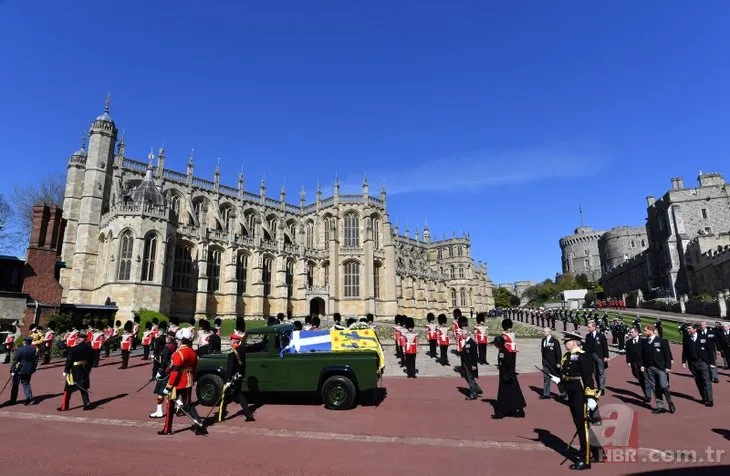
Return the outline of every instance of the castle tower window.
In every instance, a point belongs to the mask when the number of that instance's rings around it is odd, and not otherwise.
[[[170,201],[170,208],[172,212],[172,220],[175,224],[179,221],[180,211],[180,197],[176,194],[172,194]]]
[[[220,273],[221,251],[217,249],[211,249],[208,254],[207,266],[208,286],[208,292],[215,292],[219,290],[220,286]]]
[[[708,217],[708,210],[704,208],[702,209],[701,210],[701,215],[703,219],[707,219]]]
[[[443,257],[442,248],[438,248],[437,253],[438,258],[440,261]]]
[[[463,249],[460,245],[457,249],[458,251],[458,255],[459,257],[463,256]]]
[[[448,252],[449,258],[453,258],[453,247],[450,246],[448,249],[449,253]]]
[[[452,307],[456,307],[457,305],[457,294],[456,289],[451,289],[451,295]]]
[[[645,247],[646,246],[646,242],[643,238],[641,241],[641,247]]]
[[[344,232],[344,244],[345,248],[355,248],[359,247],[359,220],[358,215],[354,212],[350,212],[345,215]]]
[[[323,264],[324,274],[324,284],[325,288],[328,288],[329,284],[329,263],[325,263]]]
[[[637,243],[633,240],[631,240],[630,244],[631,248],[635,248],[636,244]]]
[[[191,249],[190,247],[184,244],[178,244],[175,248],[173,270],[173,278],[172,285],[173,289],[182,290],[194,290],[195,277],[194,274],[194,266]]]
[[[373,275],[374,295],[375,299],[380,297],[380,281],[381,267],[379,263],[375,262],[373,266]]]
[[[344,297],[359,297],[359,262],[351,261],[344,264]]]
[[[221,212],[221,216],[223,223],[223,229],[228,232],[231,230],[231,226],[233,221],[233,215],[231,207],[224,207]]]
[[[125,281],[130,279],[133,247],[133,238],[130,231],[126,231],[121,235],[120,242],[119,264],[118,273],[118,280]]]
[[[251,213],[247,216],[247,222],[246,220],[249,236],[251,238],[255,238],[256,236],[256,218],[255,214]]]
[[[291,299],[293,292],[294,269],[294,265],[293,261],[288,261],[286,265],[286,272],[285,277],[287,288],[287,299]]]
[[[464,274],[464,269],[463,267],[459,267],[459,277],[460,279],[464,279],[465,275]]]
[[[157,238],[156,234],[148,234],[145,238],[144,245],[141,281],[154,281],[155,264],[156,260]]]
[[[454,266],[451,266],[450,269],[450,279],[455,279],[455,270]]]
[[[314,284],[314,264],[310,262],[307,266],[307,282],[308,288],[312,288]]]
[[[315,248],[314,247],[314,224],[312,221],[308,221],[310,222],[307,222],[305,230],[306,248],[311,249]]]
[[[246,292],[247,286],[248,257],[248,255],[244,253],[241,253],[237,255],[236,268],[237,293],[240,297]]]
[[[325,218],[324,221],[324,231],[325,249],[329,249],[329,243],[331,235],[331,223],[329,218]]]
[[[374,249],[380,249],[380,221],[378,218],[374,218],[372,222],[372,233],[373,245]]]
[[[272,260],[270,257],[266,257],[263,262],[262,275],[262,279],[264,286],[264,296],[269,296],[271,292],[271,282]]]
[[[467,306],[466,293],[465,289],[463,287],[460,291],[460,298],[461,306]]]

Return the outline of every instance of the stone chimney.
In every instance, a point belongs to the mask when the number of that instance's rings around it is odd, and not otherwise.
[[[655,197],[653,196],[647,196],[646,199],[648,208],[654,205],[655,203]]]

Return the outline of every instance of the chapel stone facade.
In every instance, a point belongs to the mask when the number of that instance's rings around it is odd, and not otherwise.
[[[282,313],[294,317],[337,313],[354,317],[372,313],[378,318],[389,318],[398,313],[423,318],[428,312],[447,313],[458,307],[467,315],[493,308],[492,286],[486,265],[473,260],[469,235],[433,241],[429,229],[401,235],[388,217],[386,190],[382,188],[377,196],[370,195],[367,180],[363,179],[361,195],[341,194],[336,179],[333,196],[323,197],[319,186],[314,200],[308,203],[303,189],[296,204],[289,203],[283,186],[277,200],[267,197],[265,181],[261,181],[258,195],[244,190],[244,175],[240,173],[236,188],[221,184],[218,166],[211,181],[194,176],[194,157],[190,155],[185,173],[166,168],[164,148],[144,162],[126,157],[124,136],[118,137],[118,128],[110,116],[108,101],[105,110],[90,126],[88,142],[69,159],[63,215],[67,222],[63,245],[61,279],[64,303],[117,303],[119,319],[129,319],[137,309],[155,310],[169,316],[190,317],[254,318]]]

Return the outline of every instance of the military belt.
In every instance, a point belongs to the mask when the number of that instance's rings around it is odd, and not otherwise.
[[[563,377],[563,380],[574,381],[581,381],[582,379],[582,377]]]
[[[73,363],[73,366],[85,365],[86,363],[86,361],[78,361]]]

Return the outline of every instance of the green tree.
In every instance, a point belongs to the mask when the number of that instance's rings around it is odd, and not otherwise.
[[[575,280],[580,289],[588,289],[591,287],[591,283],[588,278],[587,275],[582,273],[576,276]]]
[[[494,303],[496,307],[506,308],[511,307],[518,306],[521,300],[506,288],[497,288],[493,290]]]
[[[590,291],[586,293],[585,298],[585,303],[588,307],[592,306],[596,299],[596,294],[592,291]]]

